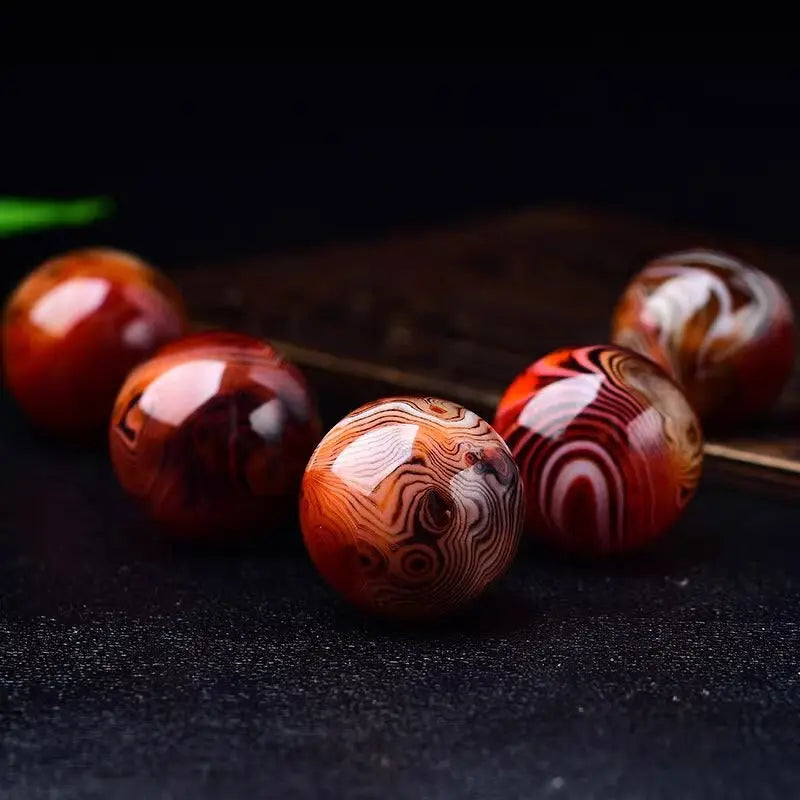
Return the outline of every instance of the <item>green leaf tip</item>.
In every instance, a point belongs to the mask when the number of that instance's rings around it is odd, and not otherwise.
[[[100,196],[63,200],[0,196],[0,238],[6,237],[48,228],[87,225],[110,216],[114,210],[114,202],[110,197]]]

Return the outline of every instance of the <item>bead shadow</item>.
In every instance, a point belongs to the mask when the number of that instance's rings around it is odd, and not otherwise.
[[[518,559],[546,568],[550,566],[585,574],[633,577],[669,576],[713,560],[719,555],[722,545],[721,538],[714,532],[702,532],[686,529],[681,525],[645,548],[631,553],[593,557],[561,552],[544,544],[528,540],[523,544]]]
[[[534,626],[542,617],[542,612],[525,593],[501,584],[466,607],[444,617],[432,620],[404,621],[369,616],[346,605],[337,599],[333,619],[334,626],[351,631],[360,631],[372,636],[384,636],[419,639],[446,639],[450,637],[474,636],[478,637],[507,635]]]
[[[62,436],[42,430],[30,422],[14,401],[9,396],[0,411],[8,418],[3,432],[5,441],[10,445],[17,445],[38,450],[39,448],[51,450],[62,456],[97,454],[107,455],[108,447],[108,436],[106,427],[90,433],[84,433],[80,436]],[[4,387],[0,386],[0,390],[7,391]]]
[[[189,536],[181,537],[159,529],[157,525],[143,517],[143,525],[149,525],[157,538],[162,554],[168,557],[209,559],[249,557],[260,557],[267,558],[286,555],[298,557],[304,557],[305,551],[299,529],[297,510],[292,502],[292,507],[284,510],[280,515],[266,522],[264,526],[233,535],[228,539],[223,538],[193,539]]]

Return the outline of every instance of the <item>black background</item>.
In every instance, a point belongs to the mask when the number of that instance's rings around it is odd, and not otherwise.
[[[707,63],[691,62],[693,52],[703,56],[702,41],[674,34],[688,60],[672,63],[647,61],[613,64],[580,61],[593,50],[548,51],[535,63],[510,50],[469,64],[469,51],[421,51],[415,60],[387,50],[379,60],[353,57],[348,61],[323,52],[284,52],[271,63],[210,64],[184,63],[35,65],[8,67],[1,72],[3,192],[63,196],[104,192],[118,198],[119,217],[93,234],[138,250],[164,266],[335,239],[361,238],[404,225],[433,223],[539,203],[572,202],[626,210],[636,214],[791,245],[800,243],[795,206],[800,174],[800,68],[796,65],[736,65],[709,54]],[[715,37],[728,55],[754,50],[758,37],[726,34]]]
[[[414,631],[366,622],[342,608],[314,576],[290,523],[272,543],[248,552],[191,552],[158,540],[119,493],[102,452],[47,442],[26,429],[6,396],[0,408],[0,795],[11,797],[414,797],[743,798],[796,796],[800,778],[797,506],[708,481],[675,532],[649,553],[622,563],[574,564],[528,549],[501,588],[472,614],[429,630]],[[574,53],[530,63],[512,52],[474,64],[461,52],[337,60],[310,53],[283,54],[270,64],[92,64],[12,67],[0,73],[2,111],[0,192],[64,197],[102,192],[118,199],[118,215],[90,231],[65,231],[0,240],[0,270],[6,286],[44,257],[67,246],[96,241],[134,249],[166,268],[292,246],[377,235],[394,227],[438,222],[544,202],[579,202],[792,246],[800,244],[795,196],[800,174],[800,70],[795,66],[738,66],[722,63],[583,63]],[[322,409],[329,424],[346,410],[326,396]],[[748,43],[723,35],[731,51]],[[677,38],[687,53],[703,49]]]

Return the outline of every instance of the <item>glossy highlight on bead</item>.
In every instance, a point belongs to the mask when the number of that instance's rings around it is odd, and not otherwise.
[[[795,320],[790,301],[779,284],[767,274],[731,256],[716,251],[692,250],[661,257],[648,264],[628,285],[615,310],[612,326],[612,340],[656,361],[678,381],[707,427],[721,427],[742,423],[762,413],[773,404],[794,368],[796,348]]]
[[[524,497],[519,472],[505,443],[479,415],[447,400],[418,397],[395,397],[372,402],[350,413],[327,433],[310,459],[302,483],[300,515],[304,540],[312,561],[329,584],[349,602],[369,613],[402,620],[440,617],[472,601],[505,572],[517,551],[524,515]]]
[[[109,438],[112,462],[120,483],[166,531],[188,538],[226,538],[268,531],[290,503],[299,486],[303,469],[321,433],[316,407],[302,373],[265,342],[238,333],[212,332],[190,335],[172,343],[132,372],[119,393],[110,423]]]
[[[116,393],[130,369],[153,354],[159,347],[182,334],[188,325],[179,291],[162,275],[131,254],[107,249],[91,249],[72,252],[44,263],[20,284],[6,304],[3,320],[3,365],[6,385],[29,420],[36,426],[52,433],[74,437],[101,433],[106,427]]]
[[[603,345],[556,351],[534,363],[509,386],[498,407],[493,426],[506,440],[518,464],[526,490],[528,529],[532,535],[562,550],[586,554],[607,554],[635,550],[661,535],[674,524],[695,492],[702,470],[703,444],[699,421],[682,392],[660,367],[651,361],[623,348]]]

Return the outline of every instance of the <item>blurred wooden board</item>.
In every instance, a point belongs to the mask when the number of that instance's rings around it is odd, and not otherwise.
[[[454,398],[489,416],[504,386],[533,360],[559,346],[606,342],[612,309],[627,280],[653,256],[673,250],[699,246],[719,248],[746,259],[777,277],[800,309],[800,255],[751,243],[701,234],[603,212],[568,208],[538,208],[453,227],[395,234],[377,242],[326,246],[315,250],[274,254],[227,264],[208,264],[174,274],[193,313],[209,325],[236,327],[273,340],[293,360],[312,371],[321,391],[349,389],[357,396],[401,390],[426,392]],[[797,373],[769,418],[735,436],[709,442],[707,452],[720,470],[746,482],[800,488],[800,379]]]

